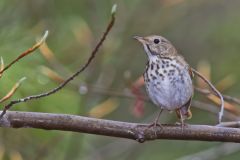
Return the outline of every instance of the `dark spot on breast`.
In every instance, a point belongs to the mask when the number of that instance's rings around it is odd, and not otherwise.
[[[150,74],[150,77],[154,80],[158,78],[152,74]]]
[[[154,66],[152,62],[151,65],[151,70],[153,70]]]
[[[149,62],[147,62],[146,66],[146,70],[150,69],[149,68]]]
[[[147,73],[148,72],[145,72],[144,77],[145,77],[145,81],[148,82],[150,81],[149,76]]]
[[[180,68],[178,67],[175,68],[178,70],[179,74],[180,72]]]
[[[183,75],[184,74],[180,74],[181,79],[181,83],[185,84],[183,83],[185,83]]]
[[[167,73],[167,71],[165,70],[162,71],[165,73]]]

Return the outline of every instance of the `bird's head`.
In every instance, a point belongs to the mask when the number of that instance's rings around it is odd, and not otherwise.
[[[143,37],[139,36],[135,36],[134,39],[138,40],[143,46],[145,51],[147,54],[149,58],[154,56],[158,55],[163,57],[166,56],[177,53],[174,47],[174,46],[165,38],[161,36],[153,35],[151,36]]]

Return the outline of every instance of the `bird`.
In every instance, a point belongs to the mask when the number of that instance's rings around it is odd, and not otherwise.
[[[192,114],[190,108],[192,98],[194,93],[192,81],[193,75],[191,68],[182,55],[180,55],[172,43],[168,40],[162,36],[154,35],[144,37],[138,36],[134,36],[134,38],[141,43],[147,55],[148,59],[145,70],[143,74],[145,85],[146,90],[148,95],[150,99],[154,104],[160,108],[158,115],[153,123],[150,124],[150,126],[163,126],[158,123],[161,114],[163,110],[175,111],[180,122],[183,128],[184,124],[185,125],[184,121],[191,118]]]

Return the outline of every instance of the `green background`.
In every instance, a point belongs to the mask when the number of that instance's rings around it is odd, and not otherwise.
[[[135,100],[94,92],[94,88],[100,88],[105,91],[113,90],[121,93],[127,90],[130,83],[134,81],[143,73],[147,59],[142,47],[131,38],[135,35],[144,36],[153,34],[162,35],[171,41],[192,67],[196,67],[198,63],[203,60],[209,62],[211,69],[211,79],[213,83],[217,82],[230,74],[235,76],[235,84],[223,91],[227,94],[238,97],[240,86],[237,82],[240,77],[239,73],[240,53],[240,1],[236,0],[133,0],[80,0],[76,1],[58,0],[0,0],[0,54],[6,64],[35,43],[36,38],[41,36],[45,30],[49,30],[48,45],[53,52],[61,67],[53,67],[38,50],[8,70],[1,79],[0,86],[0,94],[2,98],[20,78],[24,76],[28,78],[12,98],[13,99],[44,92],[58,85],[41,71],[42,66],[49,67],[64,78],[75,71],[84,63],[102,34],[110,18],[110,11],[113,4],[118,3],[116,24],[90,67],[68,86],[61,91],[46,98],[17,105],[11,110],[33,111],[57,113],[64,113],[88,116],[91,110],[108,99],[113,100],[117,105],[116,109],[100,118],[131,122],[150,122],[159,110],[153,105],[146,102],[144,114],[140,117],[135,116],[132,111]],[[112,159],[121,160],[135,159],[142,160],[176,159],[204,151],[205,159],[239,159],[240,153],[240,145],[226,143],[226,148],[219,151],[219,147],[224,143],[210,142],[163,140],[158,140],[140,144],[130,140],[85,134],[59,131],[48,131],[33,129],[6,129],[0,128],[0,157],[5,160],[38,159],[44,160],[57,159],[61,160],[66,159],[108,160]],[[193,124],[215,124],[217,116],[198,109],[193,109],[193,118],[186,123]],[[161,118],[162,123],[175,123],[177,119],[175,115],[166,112]],[[80,94],[78,86],[89,85],[94,87],[86,94]],[[199,99],[197,93],[195,99]],[[208,149],[217,149],[214,151]]]

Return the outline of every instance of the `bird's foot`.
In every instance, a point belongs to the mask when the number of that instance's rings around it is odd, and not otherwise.
[[[181,126],[181,129],[183,132],[184,128],[184,127],[188,126],[188,124],[183,122],[177,122],[174,124]]]
[[[163,129],[163,125],[155,121],[153,122],[147,125],[149,126],[146,127],[151,128],[154,127],[152,128],[161,127],[159,128]]]
[[[143,132],[150,130],[148,129],[153,129],[155,135],[157,138],[157,132],[160,126],[161,131],[163,129],[163,125],[159,123],[158,123],[155,121],[149,124],[140,124],[137,126],[143,126],[147,128],[143,130],[145,131]]]
[[[147,124],[147,126],[146,130],[153,128],[155,136],[157,137],[157,131],[160,126],[161,131],[163,129],[163,125],[159,123],[156,121],[155,121],[149,124]]]

